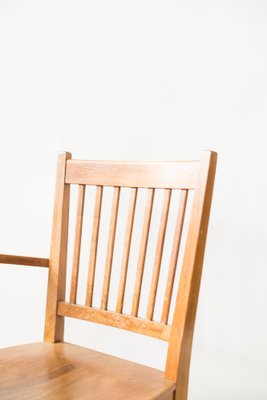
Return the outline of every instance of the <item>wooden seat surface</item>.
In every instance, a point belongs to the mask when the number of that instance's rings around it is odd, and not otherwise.
[[[0,399],[11,400],[100,400],[108,399],[113,400],[171,399],[176,384],[164,378],[163,372],[115,357],[68,343],[51,343],[43,342],[1,349],[0,354]]]

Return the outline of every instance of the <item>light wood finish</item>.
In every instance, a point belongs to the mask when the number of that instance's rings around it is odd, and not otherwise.
[[[161,218],[157,244],[156,249],[153,272],[148,304],[147,314],[146,318],[149,320],[152,320],[154,311],[156,297],[158,285],[160,270],[163,251],[165,237],[168,219],[169,209],[171,197],[171,190],[166,188],[164,196],[164,200]]]
[[[198,185],[196,189],[193,203],[187,240],[180,281],[171,333],[166,365],[166,378],[177,382],[176,396],[176,400],[187,400],[189,369],[194,327],[202,269],[210,210],[216,166],[217,156],[215,152],[204,152],[201,161],[198,181]]]
[[[122,314],[111,311],[94,308],[90,307],[71,304],[63,302],[58,302],[58,314],[62,316],[66,316],[98,323],[115,327],[154,337],[163,340],[168,341],[170,334],[170,326],[147,320],[135,317],[130,315]]]
[[[117,222],[119,204],[120,194],[120,190],[119,186],[114,188],[113,201],[111,215],[109,235],[107,251],[106,264],[104,278],[103,288],[102,293],[101,308],[105,310],[107,309],[109,289],[110,285],[110,281],[112,264],[114,248]]]
[[[86,305],[91,306],[92,304],[93,293],[95,273],[97,253],[98,240],[99,234],[100,221],[102,202],[103,187],[98,185],[96,189],[95,206],[93,220],[93,227],[91,241],[90,256],[89,267],[87,287]]]
[[[50,257],[45,330],[45,343],[4,350],[0,350],[0,399],[13,400],[19,398],[23,400],[98,399],[130,399],[187,400],[189,368],[195,319],[210,210],[216,165],[216,153],[206,151],[200,161],[159,163],[147,163],[72,161],[69,152],[59,155]],[[107,325],[154,337],[168,342],[168,349],[165,372],[156,371],[112,357],[97,354],[87,349],[56,342],[64,340],[64,317],[71,317]],[[70,302],[65,301],[66,271],[70,187],[72,183],[82,185],[96,185],[96,192],[90,250],[87,290],[85,305],[76,305],[85,187],[80,185],[79,191]],[[92,307],[103,190],[103,186],[115,186],[111,215],[102,299],[100,308]],[[123,186],[132,188],[126,226],[116,311],[108,310],[108,299],[120,195]],[[148,306],[146,319],[138,317],[140,297],[153,207],[154,193],[159,188],[163,188],[165,192],[153,267],[151,285],[148,295]],[[124,299],[138,188],[147,188],[147,199],[143,222],[132,303],[131,316],[123,313]],[[153,320],[154,309],[162,261],[172,189],[180,189],[180,194],[175,231],[160,322]],[[185,232],[185,246],[178,292],[175,300],[173,290],[186,210],[189,218],[188,232]],[[0,262],[46,266],[46,259],[1,255]],[[168,325],[170,305],[173,298],[175,307],[172,323]],[[187,200],[189,190],[193,190],[193,203],[189,214]]]
[[[131,188],[130,201],[127,222],[125,233],[124,244],[124,249],[122,261],[120,280],[117,303],[116,312],[121,313],[123,309],[124,298],[125,292],[126,283],[128,267],[130,251],[130,247],[131,243],[133,227],[135,210],[136,205],[137,193],[137,188]]]
[[[165,293],[163,306],[161,318],[161,322],[166,324],[168,320],[169,312],[171,301],[174,282],[176,270],[179,251],[184,221],[188,191],[183,189],[180,194],[180,197],[178,213],[173,244],[170,262],[168,275]]]
[[[77,208],[76,223],[75,240],[73,257],[72,276],[71,283],[70,302],[75,304],[77,299],[77,295],[78,277],[79,273],[80,253],[81,247],[82,231],[83,217],[84,207],[85,189],[85,185],[79,185],[78,200]]]
[[[145,400],[149,399],[166,400],[172,399],[172,395],[175,389],[174,383],[166,379],[161,371],[78,346],[66,343],[36,343],[27,345],[4,349],[0,350],[0,398],[4,400],[102,400]]]
[[[116,162],[88,161],[72,160],[67,162],[66,183],[78,184],[126,187],[161,188],[175,188],[184,189],[182,188],[193,189],[196,187],[199,162],[195,161],[189,162],[159,162],[155,163],[137,162]]]
[[[131,314],[134,316],[138,316],[138,311],[142,284],[143,276],[147,246],[152,212],[154,196],[155,190],[150,188],[147,194],[147,201],[144,218],[142,233],[141,237],[139,255],[137,267],[136,277],[133,297],[132,308]]]
[[[49,259],[45,258],[28,257],[22,256],[8,255],[4,254],[0,254],[0,263],[5,264],[11,264],[27,266],[45,267],[49,267]]]
[[[49,265],[49,273],[47,299],[45,327],[45,340],[51,342],[62,341],[64,334],[64,318],[57,315],[57,302],[60,300],[65,300],[66,276],[67,247],[68,237],[69,204],[70,196],[70,186],[65,183],[66,161],[71,158],[71,153],[61,153],[58,158],[58,163],[56,185],[53,224]]]

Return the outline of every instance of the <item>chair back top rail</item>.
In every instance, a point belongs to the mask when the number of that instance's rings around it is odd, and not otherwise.
[[[66,178],[65,182],[71,184],[80,184],[106,186],[156,188],[170,188],[176,189],[180,188],[193,189],[196,187],[199,167],[199,161],[177,162],[116,162],[90,161],[68,160],[66,168]]]

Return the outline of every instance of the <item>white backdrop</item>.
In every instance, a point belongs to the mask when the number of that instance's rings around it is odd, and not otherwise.
[[[77,159],[170,160],[199,157],[201,150],[212,149],[220,153],[192,357],[189,400],[266,400],[267,336],[267,182],[266,178],[267,114],[267,3],[262,0],[194,0],[180,1],[138,0],[58,1],[0,0],[0,120],[1,144],[0,150],[1,196],[0,219],[0,253],[47,257],[49,252],[57,152],[64,150],[71,151]],[[1,347],[42,340],[47,278],[47,271],[13,266],[0,266]],[[66,339],[159,368],[164,366],[165,346],[143,337],[85,323],[68,322]]]

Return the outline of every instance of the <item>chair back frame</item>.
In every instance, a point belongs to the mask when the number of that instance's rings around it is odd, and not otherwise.
[[[58,161],[50,257],[44,340],[51,342],[64,341],[64,320],[65,316],[92,321],[156,337],[168,341],[168,350],[165,373],[166,378],[177,383],[176,400],[187,400],[189,368],[193,335],[207,233],[210,212],[217,157],[216,152],[204,151],[200,161],[147,163],[85,161],[71,160],[71,154],[66,152],[59,155]],[[92,308],[92,301],[103,186],[113,186],[114,190],[101,305],[100,309]],[[138,318],[138,310],[154,195],[156,188],[164,189],[164,198],[159,231],[146,319]],[[87,288],[86,304],[82,306],[76,304],[85,189],[86,185],[96,185],[96,193]],[[131,187],[129,211],[125,234],[123,258],[116,311],[109,311],[107,307],[120,194],[121,187]],[[131,315],[127,315],[122,312],[136,200],[138,188],[147,188],[147,197],[136,276]],[[160,323],[152,320],[159,276],[172,188],[180,190],[180,202],[162,314]],[[70,299],[69,304],[65,301],[70,192],[71,183],[79,186]],[[185,212],[188,190],[194,190],[194,194],[177,296],[172,324],[168,326],[168,316]]]

